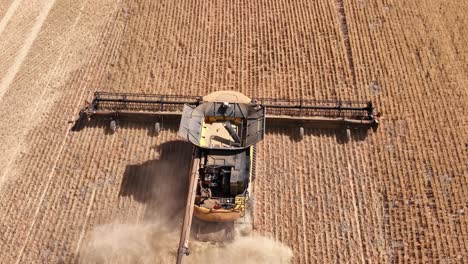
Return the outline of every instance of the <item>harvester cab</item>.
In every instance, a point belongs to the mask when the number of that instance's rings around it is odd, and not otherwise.
[[[264,138],[265,117],[265,111],[264,107],[252,104],[247,97],[243,100],[232,100],[241,96],[228,96],[232,94],[220,94],[216,97],[205,97],[202,103],[198,106],[184,105],[178,133],[180,137],[184,138],[200,148],[225,150],[244,149],[260,141]]]

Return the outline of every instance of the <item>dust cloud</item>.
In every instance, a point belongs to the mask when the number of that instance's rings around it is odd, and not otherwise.
[[[146,204],[146,213],[144,222],[137,224],[112,223],[96,227],[89,232],[85,238],[78,254],[79,263],[88,264],[164,263],[175,263],[180,234],[181,222],[174,219],[182,220],[186,201],[185,196],[179,194],[188,192],[188,182],[185,177],[189,173],[192,145],[186,142],[178,141],[169,141],[158,146],[159,159],[144,162],[140,164],[128,165],[125,171],[120,196],[131,197],[137,201]],[[236,263],[267,263],[280,264],[292,262],[292,251],[286,246],[269,238],[257,236],[251,232],[251,227],[237,227],[234,231],[236,235],[233,241],[221,243],[203,242],[191,239],[189,245],[191,254],[184,259],[184,263],[221,263],[225,264]],[[172,168],[182,168],[177,171]]]
[[[126,263],[175,263],[176,254],[179,236],[178,232],[168,230],[161,225],[153,223],[143,224],[124,224],[115,223],[97,227],[90,233],[79,254],[79,263],[94,263],[98,264],[111,263],[121,264]],[[286,246],[269,238],[258,236],[239,236],[231,242],[222,243],[211,243],[192,240],[190,244],[191,254],[184,259],[184,263],[200,263],[201,261],[209,263],[216,263],[221,261],[225,264],[236,263],[290,263],[292,258],[292,250]]]
[[[222,261],[225,264],[232,264],[245,263],[249,264],[260,263],[276,263],[274,264],[290,263],[293,255],[291,249],[283,244],[266,237],[256,236],[247,236],[245,237],[238,237],[233,242],[222,245],[217,245],[195,241],[191,246],[192,254],[186,258],[186,263],[217,263]]]

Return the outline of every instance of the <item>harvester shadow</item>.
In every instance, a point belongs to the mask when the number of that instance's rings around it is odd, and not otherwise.
[[[104,134],[111,135],[118,132],[119,129],[124,129],[128,128],[137,129],[144,129],[148,131],[147,135],[152,137],[158,135],[154,128],[154,123],[156,120],[151,121],[121,119],[118,124],[119,126],[118,130],[115,132],[110,129],[110,118],[95,118],[88,121],[88,120],[79,119],[71,129],[73,131],[80,131],[86,127],[96,127],[104,129]],[[350,128],[351,133],[349,139],[344,128],[307,127],[306,127],[304,129],[304,136],[311,135],[319,137],[334,137],[338,144],[345,144],[351,141],[362,141],[366,139],[369,134],[370,129],[362,128]],[[268,123],[267,121],[266,134],[281,134],[288,135],[293,141],[297,142],[302,140],[300,135],[299,128],[300,124],[294,127],[290,126]],[[176,132],[179,128],[179,119],[175,118],[162,120],[157,120],[161,124],[161,129]]]
[[[369,133],[369,129],[351,129],[351,133],[350,138],[347,139],[346,130],[337,128],[304,128],[304,137],[308,136],[321,137],[331,137],[335,138],[338,144],[345,144],[351,141],[364,141],[367,137]],[[303,140],[300,135],[299,128],[286,127],[276,126],[271,126],[266,128],[266,137],[269,134],[278,134],[287,135],[295,142],[299,142]]]
[[[112,131],[110,127],[111,118],[93,118],[89,120],[85,118],[81,118],[75,122],[71,129],[72,132],[78,132],[88,127],[91,128],[99,128],[103,129],[105,135],[111,135],[118,132],[118,130],[123,129],[129,128],[136,129],[144,129],[148,131],[147,136],[153,137],[158,135],[154,127],[154,122],[145,121],[139,120],[131,120],[123,119],[119,120],[118,125],[119,127],[116,132]],[[172,132],[177,131],[179,127],[179,123],[175,120],[166,120],[163,122],[161,122],[161,130],[168,130]]]
[[[182,141],[172,141],[161,144],[157,148],[160,154],[159,160],[150,160],[140,164],[127,165],[124,173],[119,195],[124,197],[129,196],[139,202],[144,203],[146,207],[144,215],[144,220],[155,221],[164,225],[170,229],[175,229],[179,228],[180,222],[183,216],[188,188],[188,177],[190,168],[192,153],[192,144]]]
[[[171,231],[179,231],[184,214],[188,190],[189,176],[192,155],[193,145],[184,141],[171,141],[161,144],[157,148],[160,154],[159,159],[146,161],[140,164],[127,165],[125,169],[120,189],[119,196],[124,197],[131,197],[135,200],[146,205],[143,220],[153,222],[160,224]],[[233,239],[234,223],[207,223],[193,218],[191,233],[191,238],[202,241],[221,242]]]

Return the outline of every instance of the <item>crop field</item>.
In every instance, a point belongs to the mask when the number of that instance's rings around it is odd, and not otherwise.
[[[253,235],[266,237],[283,244],[292,251],[291,263],[462,263],[468,260],[468,32],[468,1],[338,0],[297,1],[275,0],[243,1],[99,0],[0,0],[0,263],[173,263],[186,195],[191,146],[177,137],[176,127],[168,126],[156,137],[146,125],[124,121],[116,134],[109,134],[107,121],[94,121],[79,132],[69,131],[80,110],[95,90],[201,96],[218,90],[235,90],[254,98],[264,97],[298,99],[372,100],[383,115],[377,132],[353,131],[350,142],[342,142],[340,131],[306,128],[304,140],[297,140],[295,128],[275,128],[268,131],[263,141],[257,145],[257,172],[253,182]],[[94,257],[88,255],[96,229],[114,223],[136,226],[155,223],[175,233],[175,240],[157,232],[151,233],[159,240],[138,256]],[[135,238],[125,235],[108,238],[126,242]],[[160,244],[169,244],[169,257],[163,255]]]

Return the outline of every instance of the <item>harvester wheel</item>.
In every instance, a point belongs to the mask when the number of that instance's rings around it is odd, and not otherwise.
[[[304,138],[304,127],[300,127],[299,130],[299,138],[302,139]]]
[[[346,131],[346,139],[348,142],[351,138],[351,132],[350,128],[347,128]]]
[[[114,132],[117,130],[117,124],[116,120],[111,120],[110,125],[110,129],[113,133]]]
[[[159,122],[156,122],[154,126],[154,130],[156,134],[159,134],[161,130],[161,126]]]

